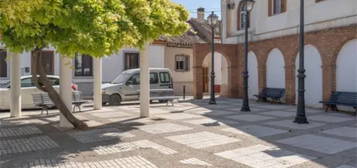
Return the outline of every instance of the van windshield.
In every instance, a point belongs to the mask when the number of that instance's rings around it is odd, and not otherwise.
[[[130,74],[128,73],[121,73],[119,76],[114,79],[111,83],[114,84],[118,84],[125,83],[128,79],[130,76]]]

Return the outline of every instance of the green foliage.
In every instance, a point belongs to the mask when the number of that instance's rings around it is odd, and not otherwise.
[[[188,18],[188,12],[181,6],[174,3],[169,0],[0,0],[0,33],[2,37],[0,41],[6,45],[11,50],[17,52],[27,51],[48,46],[56,48],[57,52],[67,56],[73,56],[77,53],[88,54],[92,56],[99,57],[112,54],[124,47],[142,47],[145,43],[157,38],[162,35],[173,36],[179,35],[187,31],[188,26],[186,22]]]

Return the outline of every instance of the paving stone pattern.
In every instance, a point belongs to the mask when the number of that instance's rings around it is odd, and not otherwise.
[[[107,140],[117,139],[124,138],[129,138],[134,137],[134,135],[130,133],[126,132],[122,132],[121,130],[114,128],[105,128],[101,129],[98,129],[80,132],[81,131],[72,133],[68,134],[70,135],[76,139],[78,141],[84,143],[89,143],[102,141]]]
[[[55,148],[59,147],[57,143],[47,136],[37,136],[35,137],[18,139],[2,140],[0,142],[0,156],[3,155],[20,153],[40,151],[48,149]]]
[[[73,114],[87,122],[92,128],[85,131],[58,128],[58,116],[57,110],[51,110],[51,116],[39,115],[39,111],[26,111],[20,119],[8,119],[9,113],[0,113],[0,168],[128,168],[201,168],[205,167],[222,168],[357,168],[357,161],[355,157],[357,150],[357,132],[356,117],[347,114],[332,112],[326,113],[321,110],[307,109],[310,123],[302,125],[293,123],[296,107],[291,106],[251,102],[252,112],[248,113],[240,112],[241,100],[236,99],[218,98],[217,105],[208,105],[208,100],[195,100],[179,103],[172,107],[161,104],[151,104],[151,118],[138,118],[140,106],[136,104],[106,107],[102,110],[90,111],[92,107],[88,104],[83,107],[83,112]]]
[[[67,162],[63,162],[52,160],[37,160],[29,163],[23,166],[22,168],[51,168],[55,167],[66,168],[97,168],[110,168],[108,167],[115,168],[157,168],[157,166],[156,166],[144,158],[140,156],[133,156],[131,157],[123,158],[112,160],[96,161],[90,162],[72,162],[74,161]]]
[[[34,126],[25,126],[23,127],[8,128],[4,128],[2,130],[1,128],[0,137],[4,137],[19,136],[27,135],[40,134],[43,132],[36,127]]]
[[[156,150],[161,153],[166,155],[178,153],[176,151],[164,146],[158,144],[148,140],[141,140],[139,141],[130,142],[126,143],[122,143],[109,146],[102,146],[95,149],[93,150],[96,152],[100,155],[123,152],[147,148],[148,149],[152,149]]]

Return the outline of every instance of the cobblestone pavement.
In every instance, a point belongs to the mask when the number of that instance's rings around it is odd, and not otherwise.
[[[40,115],[40,111],[24,111],[24,117],[16,119],[8,118],[9,112],[0,112],[0,168],[43,168],[47,167],[70,168],[189,168],[201,168],[205,167],[220,168],[351,168],[357,168],[357,118],[349,114],[333,112],[325,112],[319,109],[306,109],[310,125],[300,125],[293,123],[296,107],[287,105],[276,105],[251,102],[252,113],[240,112],[241,100],[219,98],[216,105],[208,105],[207,100],[194,100],[178,103],[173,107],[162,104],[151,104],[151,118],[139,118],[139,105],[131,104],[114,107],[106,107],[99,111],[90,111],[90,107],[85,107],[83,112],[75,113],[76,116],[90,125],[91,129],[84,131],[58,128],[59,119],[57,110],[50,111],[50,115]]]

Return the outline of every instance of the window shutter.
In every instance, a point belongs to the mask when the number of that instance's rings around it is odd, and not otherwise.
[[[287,11],[287,0],[281,0],[282,6],[282,13],[283,13]]]
[[[241,11],[242,13],[241,8],[241,4],[243,3],[240,3],[237,9],[237,30],[238,30],[242,29],[240,27],[242,18],[241,20]]]
[[[268,0],[268,16],[272,16],[273,2],[273,0]]]
[[[189,56],[185,56],[185,70],[188,71],[189,71],[190,64],[189,60]]]

